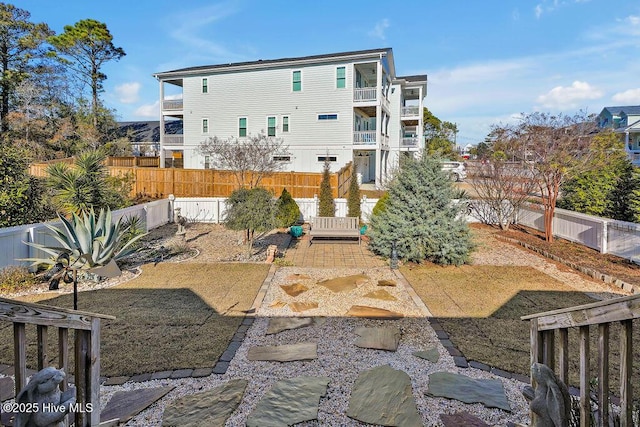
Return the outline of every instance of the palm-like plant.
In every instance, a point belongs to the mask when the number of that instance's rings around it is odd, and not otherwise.
[[[24,242],[52,256],[48,258],[28,258],[23,261],[32,261],[34,265],[46,265],[51,269],[50,280],[50,288],[54,282],[56,288],[60,278],[69,283],[73,276],[74,288],[74,308],[77,308],[77,294],[76,271],[81,270],[109,277],[118,276],[121,272],[114,261],[129,254],[135,250],[133,244],[145,234],[134,236],[128,233],[130,225],[123,225],[122,217],[114,224],[110,209],[102,209],[97,217],[92,207],[88,212],[82,212],[81,217],[74,212],[69,220],[59,214],[63,229],[48,225],[49,233],[61,246],[48,246],[41,244],[29,242]]]

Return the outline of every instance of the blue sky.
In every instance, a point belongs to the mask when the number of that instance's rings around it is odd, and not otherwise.
[[[536,111],[572,113],[582,110],[598,114],[603,107],[615,105],[640,105],[640,3],[636,0],[491,0],[441,1],[431,0],[396,2],[369,0],[307,2],[243,0],[222,2],[195,0],[174,1],[122,0],[20,0],[12,4],[30,12],[32,21],[45,22],[56,32],[62,32],[64,26],[89,17],[106,23],[114,37],[114,44],[125,49],[126,57],[104,67],[108,77],[102,97],[110,108],[115,108],[121,121],[158,119],[158,84],[151,74],[183,67],[308,55],[385,47],[393,47],[397,74],[401,75],[428,74],[429,81],[426,105],[440,119],[458,123],[458,144],[482,142],[492,124],[516,121],[519,113]]]

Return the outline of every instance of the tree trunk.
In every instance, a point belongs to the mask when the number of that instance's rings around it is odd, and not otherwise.
[[[94,129],[98,129],[98,70],[97,66],[93,63],[92,70],[91,82],[92,88],[92,105],[93,123]]]
[[[0,56],[2,59],[2,67],[0,71],[2,78],[0,82],[0,93],[2,100],[0,108],[0,129],[4,134],[8,129],[8,124],[6,119],[9,111],[9,98],[10,84],[6,75],[9,66],[8,61],[8,49],[5,43],[0,47]]]

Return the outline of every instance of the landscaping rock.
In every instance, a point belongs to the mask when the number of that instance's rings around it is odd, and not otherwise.
[[[260,346],[250,348],[247,355],[247,359],[250,361],[275,361],[284,362],[302,360],[311,360],[317,358],[317,343],[300,343],[298,344],[292,344],[273,346]]]
[[[396,351],[398,346],[401,335],[400,330],[396,327],[360,327],[355,330],[355,334],[359,336],[355,343],[356,346],[363,348],[377,349],[391,351]]]
[[[325,287],[330,290],[334,292],[348,292],[357,288],[361,284],[365,283],[370,278],[363,274],[354,275],[341,277],[325,280],[318,282],[318,284]]]
[[[377,290],[368,293],[364,295],[364,297],[369,298],[380,300],[389,301],[397,301],[397,298],[385,290]]]
[[[302,376],[295,378],[280,380],[265,395],[247,419],[246,423],[247,427],[277,427],[288,426],[317,419],[320,398],[326,395],[329,378],[321,377]]]
[[[347,316],[356,317],[376,319],[398,319],[404,317],[403,313],[394,312],[389,310],[373,307],[366,306],[354,305],[348,311],[345,315]]]
[[[437,363],[440,357],[438,349],[434,347],[425,351],[419,351],[412,353],[415,356],[429,361],[433,363]]]
[[[299,283],[293,283],[295,284],[287,285],[280,285],[280,286],[284,291],[284,292],[293,297],[295,297],[305,292],[309,289],[308,287]]]
[[[297,301],[289,304],[289,308],[294,312],[302,312],[313,309],[318,308],[318,303],[316,302],[297,302]]]
[[[185,396],[175,400],[166,406],[162,419],[162,426],[170,426],[193,427],[206,425],[217,426],[225,425],[227,420],[235,410],[241,401],[248,383],[246,380],[238,379],[233,379],[222,385],[207,391]]]
[[[6,401],[15,397],[14,388],[14,380],[9,377],[2,377],[0,380],[0,402]]]
[[[440,418],[442,421],[445,427],[489,427],[491,426],[479,418],[467,412],[459,412],[454,414],[440,414]]]
[[[347,416],[356,420],[370,424],[389,426],[423,426],[412,392],[411,379],[404,371],[396,370],[386,364],[360,373],[352,389]]]
[[[428,396],[441,397],[458,400],[467,403],[480,403],[489,408],[498,408],[510,412],[511,408],[506,397],[504,389],[501,381],[494,379],[475,379],[462,375],[446,372],[438,372],[429,375],[429,387],[427,393]]]
[[[396,287],[397,285],[397,283],[395,281],[391,280],[379,280],[377,284],[379,286]]]
[[[278,318],[273,318],[269,319],[268,327],[266,333],[267,335],[272,334],[276,334],[285,330],[295,329],[312,325],[314,322],[312,318],[308,317],[282,317]]]

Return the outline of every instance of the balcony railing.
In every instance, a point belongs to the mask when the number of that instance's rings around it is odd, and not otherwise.
[[[182,110],[183,108],[183,100],[181,99],[177,99],[175,100],[163,100],[162,105],[163,111],[172,110]]]
[[[354,131],[354,144],[359,144],[363,145],[376,144],[376,131]]]
[[[403,137],[401,140],[401,147],[418,147],[419,139],[418,137]]]
[[[354,102],[363,102],[376,101],[377,97],[377,93],[378,91],[377,87],[367,87],[363,88],[358,88],[354,89]]]
[[[414,117],[419,115],[419,106],[409,106],[407,107],[402,107],[401,112],[401,117]]]
[[[164,144],[167,145],[183,145],[184,143],[184,136],[181,134],[171,134],[167,135],[164,135]]]

